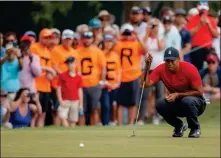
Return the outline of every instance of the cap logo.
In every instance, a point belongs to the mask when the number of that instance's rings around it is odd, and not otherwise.
[[[171,51],[170,51],[167,53],[171,55]]]

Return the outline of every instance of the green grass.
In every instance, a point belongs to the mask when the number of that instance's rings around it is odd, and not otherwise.
[[[132,138],[127,137],[132,133],[132,127],[128,126],[114,127],[78,127],[73,129],[67,128],[69,129],[52,127],[39,129],[29,129],[3,130],[1,133],[1,153],[2,157],[13,157],[18,156],[23,157],[27,156],[46,157],[90,157],[122,157],[120,156],[129,157],[220,157],[220,107],[219,103],[209,104],[204,114],[200,117],[202,132],[201,138],[197,139],[191,139],[187,137],[189,132],[189,130],[185,132],[184,138],[172,138],[171,136],[173,128],[172,128],[166,124],[162,124],[157,126],[152,125],[138,126],[136,132],[137,136]],[[79,143],[84,143],[85,147],[83,148],[79,148]]]

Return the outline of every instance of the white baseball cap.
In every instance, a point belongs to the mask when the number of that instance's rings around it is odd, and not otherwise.
[[[127,30],[131,32],[134,31],[134,28],[131,24],[127,23],[125,24],[123,24],[120,30],[121,33],[125,32],[125,30]]]
[[[73,31],[69,29],[65,29],[62,33],[62,40],[70,38],[68,39],[74,39],[74,32]]]
[[[110,16],[110,14],[107,10],[103,10],[99,12],[98,17],[106,16]]]
[[[188,11],[188,15],[191,16],[199,14],[199,12],[197,8],[192,8]]]

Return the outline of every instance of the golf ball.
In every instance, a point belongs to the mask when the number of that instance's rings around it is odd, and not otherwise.
[[[79,147],[82,148],[84,147],[84,144],[82,143],[80,143]]]

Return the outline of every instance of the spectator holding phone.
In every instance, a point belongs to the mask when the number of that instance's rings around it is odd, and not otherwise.
[[[37,95],[33,98],[36,104],[37,105],[31,104],[30,103],[29,104],[31,95],[30,94],[30,90],[27,88],[21,88],[16,94],[14,101],[10,104],[11,112],[10,122],[12,123],[14,129],[15,128],[20,128],[29,127],[31,126],[32,116],[33,114],[37,113],[41,113],[41,106],[38,98]]]
[[[18,47],[16,33],[14,32],[7,32],[5,35],[5,42],[6,48],[8,44],[11,45],[12,43],[13,47]]]
[[[39,76],[40,76],[41,72],[42,72],[40,64],[39,57],[36,55],[31,53],[30,50],[30,46],[32,42],[32,39],[28,36],[23,36],[20,41],[20,48],[23,60],[23,68],[21,72],[20,73],[20,84],[21,88],[30,88],[30,92],[32,93],[36,93],[36,91],[34,79]]]
[[[33,31],[26,31],[24,34],[24,36],[29,36],[31,39],[32,44],[35,43],[36,43],[37,39],[36,33]]]
[[[197,8],[199,11],[199,15],[196,15],[190,18],[186,26],[187,30],[191,33],[192,38],[191,42],[192,46],[192,49],[196,48],[198,50],[196,50],[190,54],[191,60],[191,61],[195,67],[196,66],[198,70],[201,70],[203,66],[203,62],[204,62],[209,52],[209,48],[211,48],[212,44],[212,39],[214,38],[218,38],[219,34],[217,29],[217,25],[214,18],[210,17],[208,14],[209,9],[208,2],[202,1],[198,4],[197,3]]]
[[[57,96],[60,104],[58,110],[59,115],[61,119],[62,126],[67,127],[72,126],[70,127],[74,127],[78,121],[79,115],[83,115],[83,99],[82,84],[82,80],[80,76],[76,73],[76,62],[75,57],[71,56],[66,59],[65,63],[67,64],[68,70],[68,71],[63,72],[59,77],[57,91]]]
[[[1,88],[5,89],[9,94],[8,95],[8,101],[10,102],[14,99],[15,93],[19,90],[20,86],[19,77],[19,73],[22,69],[23,67],[22,58],[19,53],[19,49],[15,48],[11,45],[11,47],[7,46],[9,47],[6,52],[6,56],[0,61],[1,71]]]
[[[7,101],[7,94],[8,94],[6,90],[5,92],[5,90],[1,88],[0,91],[0,96],[1,112],[1,127],[6,128],[12,128],[12,126],[10,122],[9,123],[10,113],[10,107]]]

